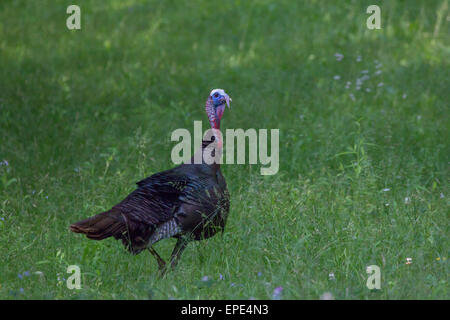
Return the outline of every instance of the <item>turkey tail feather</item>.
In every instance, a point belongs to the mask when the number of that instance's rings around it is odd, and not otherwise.
[[[118,239],[123,232],[127,231],[126,224],[120,212],[114,210],[110,210],[96,215],[86,219],[74,223],[69,227],[72,232],[85,234],[89,239],[100,240],[113,236]]]

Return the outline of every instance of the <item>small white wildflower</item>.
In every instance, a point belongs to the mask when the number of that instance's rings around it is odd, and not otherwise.
[[[339,53],[337,53],[333,56],[335,56],[337,61],[341,61],[344,57],[344,55]]]
[[[380,87],[384,86],[384,84],[385,83],[381,82],[380,83],[379,82],[377,86]]]
[[[375,68],[378,69],[380,69],[382,66],[382,64],[380,63],[378,63]]]
[[[359,90],[362,88],[360,86],[355,86],[357,87],[354,89]]]
[[[370,88],[366,88],[366,92],[371,92],[371,89]]]
[[[335,275],[332,271],[330,274],[329,272],[329,280],[335,280]]]
[[[417,120],[421,120],[422,116],[420,115],[418,115],[417,118]]]
[[[444,198],[444,194],[442,193],[440,193],[440,198],[443,199]]]
[[[378,70],[373,74],[378,75],[382,74],[382,70]]]
[[[367,74],[370,72],[367,70],[362,70],[361,73],[363,74]]]
[[[406,93],[403,93],[402,98],[405,99],[406,99],[407,95]]]
[[[385,203],[385,206],[388,207],[389,205],[389,203]]]
[[[406,258],[406,264],[409,264],[407,265],[412,264],[412,258]]]
[[[39,276],[40,277],[44,277],[44,273],[40,271],[36,271],[35,273],[34,271],[34,274]]]
[[[353,93],[350,93],[349,95],[352,100],[355,101],[355,97]]]
[[[357,56],[356,61],[359,62],[363,59],[362,58],[361,56]]]
[[[341,77],[338,75],[336,75],[332,78],[334,78],[334,80],[339,80]]]
[[[409,197],[405,197],[404,202],[405,204],[409,204],[411,200]]]
[[[383,191],[386,192],[390,191],[390,188],[384,188]]]
[[[332,294],[333,293],[327,292],[323,293],[320,297],[320,300],[334,300],[334,298]]]

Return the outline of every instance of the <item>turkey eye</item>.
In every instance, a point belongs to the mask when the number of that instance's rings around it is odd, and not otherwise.
[[[217,94],[216,92],[213,96],[216,98],[219,96],[218,92]]]

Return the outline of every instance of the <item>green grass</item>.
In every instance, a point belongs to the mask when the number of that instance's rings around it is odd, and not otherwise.
[[[449,299],[448,285],[449,217],[449,108],[450,50],[448,1],[378,1],[382,12],[382,30],[366,29],[366,8],[374,1],[276,1],[188,1],[183,5],[174,1],[0,1],[0,161],[7,160],[9,165],[0,165],[0,299],[249,299],[270,299],[275,288],[283,286],[283,299],[317,299],[327,291],[337,299]],[[156,261],[146,252],[133,257],[114,239],[96,242],[69,232],[69,223],[110,208],[135,188],[134,182],[153,173],[172,167],[170,133],[177,128],[193,129],[193,120],[202,120],[208,126],[203,104],[211,88],[224,88],[233,99],[233,110],[226,110],[221,128],[280,128],[280,172],[273,176],[260,176],[259,165],[222,165],[231,195],[230,215],[225,235],[188,245],[176,270],[163,279],[158,278]],[[82,6],[82,31],[66,30],[66,7],[73,2]],[[67,265],[79,265],[82,273],[82,290],[69,290],[57,276],[68,278]],[[367,290],[366,267],[373,264],[381,267],[381,290]],[[175,240],[163,240],[155,248],[168,258]],[[370,77],[357,91],[354,83],[364,69]],[[344,54],[342,61],[335,59],[335,53]],[[18,278],[27,270],[31,275]]]

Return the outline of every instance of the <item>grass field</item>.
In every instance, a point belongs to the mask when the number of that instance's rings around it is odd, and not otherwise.
[[[326,292],[336,299],[449,299],[449,119],[450,66],[449,1],[186,1],[185,5],[175,1],[17,1],[0,1],[0,299],[318,299]],[[160,280],[156,263],[149,253],[131,256],[117,240],[91,241],[68,230],[70,223],[110,208],[135,188],[135,182],[151,174],[172,167],[170,133],[177,128],[193,129],[193,120],[202,120],[206,129],[205,99],[212,88],[224,88],[233,99],[232,111],[226,109],[221,128],[278,128],[280,132],[280,171],[274,176],[260,176],[260,165],[222,165],[231,195],[230,217],[224,235],[188,245],[176,270]],[[65,283],[68,265],[79,265],[82,273],[82,290],[69,290]],[[80,4],[82,30],[66,29],[67,5]],[[381,6],[381,30],[368,30],[366,9],[371,3]],[[366,286],[368,265],[378,265],[381,270],[381,290],[369,290]],[[168,257],[176,240],[164,240],[155,246],[164,257]],[[272,295],[279,286],[283,290],[277,298]]]

